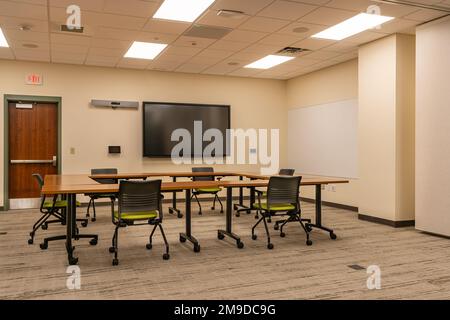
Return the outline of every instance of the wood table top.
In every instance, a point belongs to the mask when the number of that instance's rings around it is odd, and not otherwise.
[[[42,194],[47,195],[70,194],[92,194],[115,193],[119,192],[119,184],[101,184],[97,183],[95,184],[76,184],[72,185],[68,184],[62,185],[44,185],[42,189]],[[163,182],[161,188],[162,191],[171,191],[193,189],[215,188],[220,186],[220,182],[216,181],[188,181],[184,182]]]

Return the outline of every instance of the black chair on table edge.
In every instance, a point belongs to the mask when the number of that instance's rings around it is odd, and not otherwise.
[[[84,194],[90,198],[90,200],[87,209],[86,217],[89,218],[90,216],[90,211],[91,205],[93,210],[93,216],[91,220],[92,222],[96,222],[96,213],[95,200],[104,199],[110,199],[113,204],[117,198],[117,194],[111,193],[113,194]],[[91,175],[108,174],[117,174],[119,169],[113,168],[107,168],[105,169],[91,169]],[[96,177],[95,181],[102,184],[117,184],[117,179],[109,179],[103,178],[97,179]]]
[[[163,218],[161,186],[162,180],[154,180],[152,181],[121,181],[120,184],[118,198],[118,210],[116,211],[114,207],[114,202],[111,202],[112,223],[116,226],[112,240],[112,245],[109,249],[109,253],[114,253],[114,257],[112,262],[113,266],[119,265],[118,254],[118,247],[119,229],[130,226],[150,225],[154,226],[149,238],[149,242],[146,246],[146,249],[151,250],[153,246],[152,241],[156,228],[160,229],[166,247],[166,251],[163,255],[164,260],[170,260],[169,245],[162,226]]]
[[[51,201],[46,200],[47,197],[41,193],[41,199],[40,212],[43,214],[39,220],[34,224],[32,232],[30,234],[30,239],[28,240],[28,244],[33,244],[36,231],[41,227],[43,230],[47,230],[49,224],[57,223],[61,223],[61,225],[66,225],[66,217],[65,210],[67,207],[67,201],[59,199],[57,195],[53,196]],[[45,238],[42,244],[40,244],[40,248],[44,250],[48,248],[48,242],[66,239],[66,235],[62,236],[57,236]],[[44,184],[44,180],[40,174],[31,174],[36,180],[41,191]],[[88,223],[88,219],[76,219],[77,222],[81,222],[82,227],[87,227]],[[93,236],[89,236],[88,238],[93,238],[91,245],[96,245],[98,239]],[[54,220],[47,220],[52,217],[57,218]],[[77,202],[77,206],[79,207],[81,203]]]
[[[311,247],[312,243],[309,237],[310,229],[302,222],[304,221],[301,216],[301,210],[299,198],[299,190],[302,177],[274,176],[270,178],[267,190],[267,203],[261,203],[262,194],[258,194],[258,203],[254,205],[258,211],[258,215],[261,217],[252,229],[252,239],[256,241],[257,237],[255,233],[256,227],[262,222],[264,223],[268,244],[268,249],[273,249],[274,247],[270,240],[270,234],[267,223],[268,218],[279,216],[288,216],[288,218],[282,223],[280,236],[285,238],[286,234],[282,232],[285,225],[291,222],[299,222],[306,234],[306,244]]]

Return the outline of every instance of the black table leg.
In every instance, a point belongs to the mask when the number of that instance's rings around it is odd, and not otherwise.
[[[187,188],[186,193],[186,210],[185,214],[186,218],[186,233],[181,233],[180,236],[180,242],[185,243],[187,240],[194,244],[194,252],[199,253],[201,248],[199,243],[196,238],[192,236],[191,229],[192,228],[191,223],[192,222],[191,215],[191,190]]]
[[[183,215],[181,212],[177,207],[177,191],[175,191],[173,192],[172,203],[172,207],[169,208],[169,213],[172,214],[177,213],[177,217],[181,219],[182,217],[183,219]],[[173,177],[173,182],[176,182],[177,178],[175,177]]]
[[[75,215],[74,213],[74,209],[76,210],[76,194],[68,194],[67,198],[66,221],[67,232],[66,237],[66,248],[68,256],[68,261],[69,265],[76,265],[78,262],[78,258],[73,257],[73,252],[75,248],[73,247],[72,242],[73,237],[76,226],[74,226],[74,219]]]
[[[330,233],[330,238],[334,240],[338,238],[337,237],[333,230],[322,225],[322,199],[321,194],[322,186],[320,185],[316,185],[316,191],[315,212],[315,224],[308,224],[306,225],[310,228],[316,228]]]
[[[227,190],[226,217],[226,230],[218,230],[218,239],[221,240],[225,239],[225,236],[231,237],[232,239],[236,240],[237,247],[240,249],[244,248],[244,244],[241,240],[240,237],[232,232],[232,217],[233,213],[232,210],[233,206],[232,201],[233,197],[232,196],[232,188],[228,186]]]

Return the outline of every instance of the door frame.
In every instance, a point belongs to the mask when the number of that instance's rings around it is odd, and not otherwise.
[[[39,103],[53,103],[57,105],[57,120],[58,124],[57,135],[57,155],[58,159],[57,164],[57,171],[59,175],[61,173],[62,165],[62,97],[42,96],[20,95],[15,95],[5,94],[4,97],[4,199],[3,210],[9,210],[9,103],[18,101],[28,103],[38,102]]]

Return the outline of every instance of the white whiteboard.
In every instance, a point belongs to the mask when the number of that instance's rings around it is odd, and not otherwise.
[[[303,174],[320,175],[335,177],[358,178],[358,104],[357,100],[347,100],[338,102],[290,110],[288,114],[288,163],[290,167]]]

